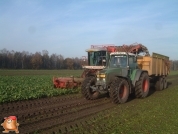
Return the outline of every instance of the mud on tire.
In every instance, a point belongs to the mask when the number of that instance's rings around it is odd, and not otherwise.
[[[92,88],[89,86],[95,85],[96,81],[96,78],[91,76],[90,77],[86,77],[84,81],[83,82],[82,81],[81,92],[86,99],[90,100],[97,99],[99,96],[99,92],[97,91],[92,91]]]
[[[116,103],[124,103],[128,100],[129,92],[129,87],[128,83],[125,79],[119,78],[116,77],[114,81],[114,82],[111,83],[110,92],[110,96],[113,102]]]
[[[135,87],[135,96],[138,98],[144,98],[148,95],[149,91],[150,84],[149,79],[149,77],[147,73],[145,72],[143,72],[140,77],[138,81],[136,82]]]

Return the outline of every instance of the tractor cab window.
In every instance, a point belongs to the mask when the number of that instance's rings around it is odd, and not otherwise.
[[[130,68],[136,69],[135,68],[137,67],[137,61],[135,56],[129,56],[129,64]]]
[[[133,64],[134,62],[134,57],[133,56],[129,56],[129,64]]]
[[[112,68],[119,67],[127,67],[127,56],[125,55],[112,55],[110,61],[110,65],[108,65]]]
[[[89,52],[88,55],[89,59],[88,57],[89,61],[89,65],[94,66],[106,66],[106,51],[98,51],[94,52]]]

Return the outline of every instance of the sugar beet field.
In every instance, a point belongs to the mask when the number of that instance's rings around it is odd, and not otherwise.
[[[17,116],[18,122],[20,124],[19,128],[19,132],[25,134],[25,133],[38,134],[58,134],[62,133],[71,134],[126,134],[139,134],[147,134],[151,133],[156,134],[173,134],[178,132],[178,104],[177,106],[178,98],[178,72],[171,72],[168,78],[168,88],[162,91],[155,91],[151,86],[149,96],[144,99],[137,99],[130,95],[129,101],[126,103],[117,105],[112,103],[109,97],[105,96],[101,96],[99,99],[90,101],[83,98],[80,92],[80,89],[57,89],[53,88],[52,80],[53,76],[80,76],[82,70],[11,70],[0,70],[0,114],[1,124],[4,120],[3,118],[13,115]],[[1,126],[0,131],[5,130]],[[9,133],[15,133],[14,131]]]

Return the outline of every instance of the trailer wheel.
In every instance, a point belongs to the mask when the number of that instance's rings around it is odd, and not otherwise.
[[[149,91],[150,84],[149,79],[149,77],[147,73],[145,72],[143,72],[140,77],[138,81],[136,82],[135,87],[135,96],[138,98],[144,98],[148,95]]]
[[[160,76],[156,83],[155,88],[157,91],[160,91],[164,89],[164,79],[161,77]],[[166,86],[166,85],[165,84],[165,86]]]
[[[167,87],[167,81],[166,76],[163,80],[163,88],[166,89]]]
[[[94,85],[95,85],[96,81],[96,78],[94,77],[86,77],[84,81],[82,82],[81,91],[84,97],[89,100],[97,99],[99,96],[99,92],[97,91],[92,91],[94,90],[90,87]]]
[[[128,82],[124,79],[118,78],[116,77],[114,81],[114,82],[111,83],[110,90],[110,96],[113,102],[116,103],[124,103],[128,100],[129,92],[129,87]]]

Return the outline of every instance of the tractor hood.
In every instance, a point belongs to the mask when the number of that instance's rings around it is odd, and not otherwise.
[[[105,66],[82,66],[83,69],[95,69],[100,70],[105,68]]]
[[[100,74],[105,74],[106,76],[106,80],[107,84],[108,84],[113,81],[115,77],[127,77],[128,73],[128,69],[126,68],[108,68],[103,70],[102,71],[101,69]]]

